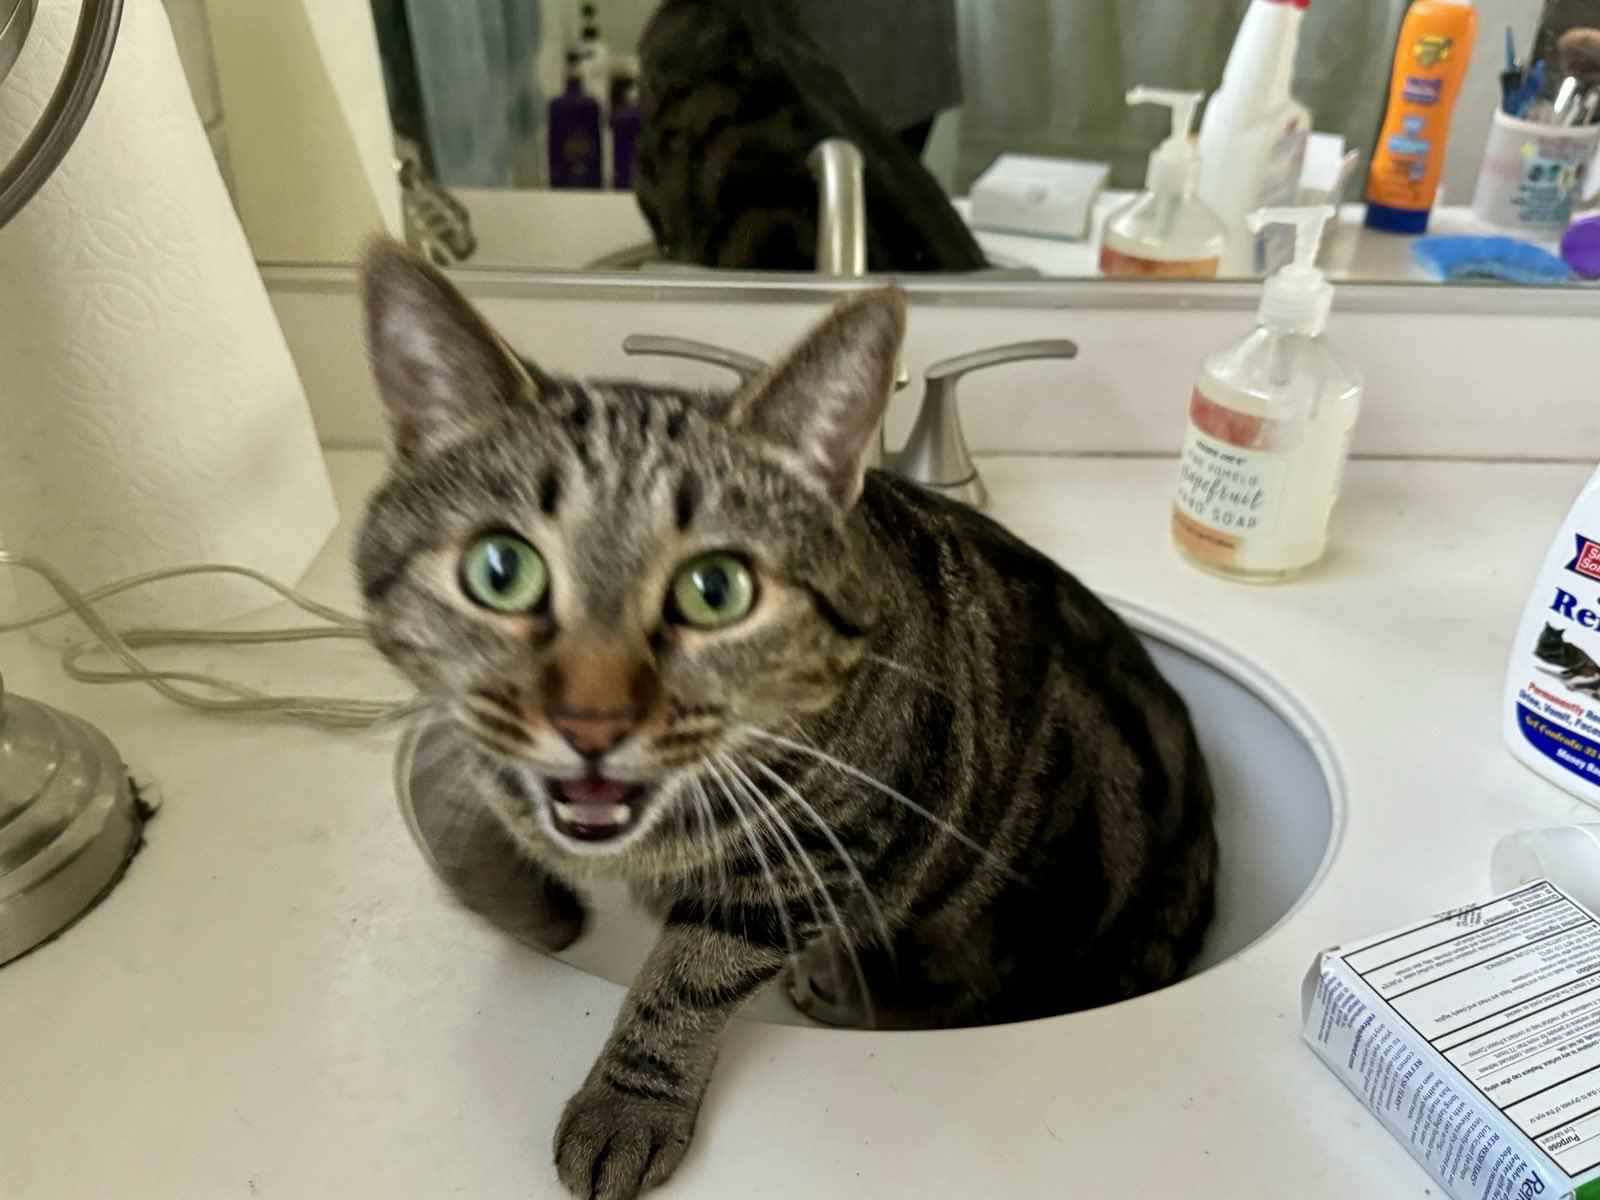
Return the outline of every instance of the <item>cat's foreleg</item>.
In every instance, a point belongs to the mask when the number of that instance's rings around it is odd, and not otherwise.
[[[565,1107],[554,1138],[555,1161],[561,1180],[574,1194],[599,1200],[627,1200],[670,1177],[688,1147],[724,1027],[740,1005],[778,973],[787,958],[782,948],[746,939],[741,933],[712,929],[673,913],[627,996],[610,1037],[585,1082]]]

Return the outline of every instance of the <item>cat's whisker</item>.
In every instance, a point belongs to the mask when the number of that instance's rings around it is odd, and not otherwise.
[[[979,854],[983,858],[1000,867],[1011,878],[1026,881],[1002,857],[990,850],[948,821],[861,770],[819,749],[753,725],[743,724],[735,727],[741,732],[769,741],[798,753],[806,754],[898,802]]]
[[[798,874],[800,866],[784,840],[785,833],[793,834],[774,823],[768,802],[744,773],[730,757],[719,753],[715,756],[732,772],[731,781],[752,801],[754,814],[774,835],[774,843],[783,855],[791,870]],[[816,926],[820,928],[823,924],[822,913],[812,895],[807,894],[806,900]],[[828,900],[820,876],[808,860],[807,865],[820,890],[824,891],[824,899]],[[829,902],[829,907],[838,925],[838,915]]]
[[[469,761],[463,770],[453,774],[437,811],[445,812],[446,818],[441,827],[436,820],[430,827],[429,843],[436,848],[453,844],[457,835],[466,829],[471,821],[479,818],[481,810],[473,801],[475,797],[487,794],[485,789],[491,785],[486,773],[476,761]],[[436,760],[443,757],[444,751],[437,751],[433,754]]]
[[[815,808],[796,789],[759,759],[751,755],[750,764],[782,789],[789,798],[799,806],[824,835],[850,873],[870,911],[885,950],[893,953],[893,941],[886,918],[865,880],[859,868],[834,831]]]
[[[703,807],[714,850],[707,863],[706,874],[708,891],[714,897],[718,911],[725,911],[727,899],[730,893],[730,881],[728,873],[727,859],[722,843],[721,826],[717,819],[713,800],[699,776],[693,776],[690,780],[694,786],[698,802]],[[716,869],[716,881],[718,885],[715,889],[710,889],[712,865]]]
[[[703,891],[709,893],[713,891],[713,864],[720,866],[721,859],[710,817],[698,779],[691,776],[684,779],[681,792],[685,822],[685,838],[692,837],[699,843],[702,852],[697,860],[692,858],[692,875],[697,878]],[[691,815],[693,819],[693,828],[688,827]]]
[[[481,725],[474,725],[469,727],[470,734],[486,747],[507,758],[515,760],[523,757],[528,749],[525,745],[505,739],[493,731]]]
[[[920,684],[937,695],[949,699],[949,694],[940,681],[914,668],[882,655],[866,651],[862,656],[864,660],[869,661],[901,674]]]
[[[685,877],[701,876],[703,862],[695,857],[694,848],[702,839],[697,836],[700,824],[697,811],[685,801],[673,805],[672,821],[675,826],[676,837],[672,847],[671,861],[677,873]]]
[[[461,752],[461,742],[448,736],[436,739],[431,745],[423,745],[429,734],[453,721],[449,711],[442,707],[421,713],[420,729],[413,735],[415,749],[407,766],[408,786],[422,776],[433,771],[450,756]],[[464,769],[452,776],[452,791],[449,798],[453,803],[459,796],[464,780],[477,779],[480,765],[476,759],[469,758],[464,764]]]
[[[456,728],[469,737],[492,747],[497,751],[511,757],[520,757],[526,748],[519,745],[513,748],[511,742],[499,740],[494,728],[484,723],[481,713],[464,703],[456,702],[449,706],[446,717]]]
[[[697,776],[691,776],[687,782],[693,785],[697,806],[702,811],[708,844],[713,848],[707,862],[707,878],[709,887],[711,866],[715,866],[720,886],[718,897],[725,896],[729,889],[726,860],[721,847],[720,828],[717,822],[714,807],[701,779]]]
[[[421,741],[426,734],[418,735],[419,748],[412,758],[410,764],[410,772],[414,775],[431,771],[459,748],[446,739],[441,740],[432,745],[421,747]]]
[[[772,801],[764,796],[734,760],[725,754],[719,754],[719,758],[735,773],[771,826],[789,841],[822,898],[856,976],[869,1026],[876,1026],[877,1020],[870,989],[852,937],[819,870],[782,813]],[[815,900],[808,896],[808,903],[819,927],[823,924]],[[787,850],[783,851],[793,867],[797,861]]]
[[[787,909],[787,905],[778,886],[767,855],[748,818],[734,796],[729,786],[714,764],[708,762],[707,766],[711,777],[723,792],[743,828],[748,842],[756,856],[773,902],[787,946],[792,954],[798,954],[798,948]]]
[[[523,723],[507,719],[496,710],[466,702],[458,709],[462,723],[476,733],[486,731],[497,738],[499,742],[528,746],[534,744],[534,738]]]
[[[694,804],[694,821],[698,826],[707,849],[706,858],[702,859],[701,865],[706,871],[706,887],[710,888],[712,866],[717,867],[719,873],[726,869],[722,863],[722,851],[717,844],[717,820],[710,810],[710,801],[698,776],[691,774],[683,779],[683,792]]]

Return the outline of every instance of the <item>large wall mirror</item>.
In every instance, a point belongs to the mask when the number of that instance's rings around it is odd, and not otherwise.
[[[1250,232],[1245,213],[1260,204],[1322,204],[1335,210],[1319,255],[1323,267],[1346,280],[1417,281],[1439,277],[1440,263],[1468,275],[1582,286],[1589,210],[1600,210],[1600,171],[1590,170],[1600,136],[1600,0],[1017,0],[370,0],[371,36],[382,78],[384,134],[395,139],[409,235],[446,264],[530,271],[685,273],[888,271],[981,280],[1089,279],[1110,276],[1250,278],[1287,257],[1285,229]],[[1418,255],[1422,226],[1429,235],[1514,239]],[[217,48],[226,106],[232,75],[248,74],[234,40]],[[260,130],[233,128],[231,150],[239,162]],[[263,260],[316,257],[257,243]],[[296,149],[278,160],[276,182],[294,171]]]

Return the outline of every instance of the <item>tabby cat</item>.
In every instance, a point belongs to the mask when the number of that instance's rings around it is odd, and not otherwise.
[[[1600,690],[1600,665],[1580,648],[1565,641],[1563,630],[1546,623],[1540,635],[1535,651],[1535,657],[1547,664],[1561,669],[1560,678],[1578,690]]]
[[[814,271],[818,215],[817,188],[806,163],[813,148],[827,137],[845,137],[863,153],[868,263],[873,271],[975,271],[988,265],[972,233],[919,160],[857,100],[846,80],[796,24],[788,6],[772,0],[664,0],[641,36],[641,127],[634,192],[660,252],[668,258],[709,267]]]
[[[389,242],[365,260],[368,337],[393,439],[390,473],[369,504],[356,555],[373,641],[444,712],[469,785],[440,802],[491,808],[505,832],[480,883],[457,877],[468,901],[556,948],[578,935],[585,882],[621,878],[662,918],[662,930],[593,1069],[560,1118],[553,1145],[559,1177],[579,1196],[626,1198],[669,1177],[688,1145],[723,1027],[744,1000],[788,968],[788,993],[803,1011],[831,1024],[927,1027],[1018,1020],[1113,1002],[1175,981],[1198,949],[1211,914],[1216,855],[1209,779],[1185,708],[1126,625],[1070,575],[978,513],[861,464],[892,388],[905,311],[897,289],[871,290],[843,303],[777,367],[732,395],[557,377],[516,358],[442,275]]]

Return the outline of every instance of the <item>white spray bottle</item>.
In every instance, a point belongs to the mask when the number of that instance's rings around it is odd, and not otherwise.
[[[1129,105],[1148,103],[1166,105],[1171,109],[1171,132],[1149,157],[1146,191],[1107,217],[1098,264],[1106,276],[1185,278],[1214,278],[1226,246],[1226,227],[1198,198],[1196,192],[1200,171],[1200,155],[1190,135],[1194,114],[1205,94],[1139,86],[1126,93]]]
[[[1218,87],[1204,113],[1198,140],[1202,161],[1199,196],[1228,226],[1228,245],[1220,273],[1229,276],[1264,275],[1290,259],[1285,237],[1249,237],[1246,227],[1248,215],[1262,207],[1295,204],[1311,126],[1310,112],[1294,99],[1291,88],[1299,31],[1310,0],[1253,0],[1245,14]]]
[[[1362,393],[1361,374],[1323,339],[1334,290],[1315,263],[1323,228],[1335,210],[1324,206],[1264,209],[1252,214],[1247,224],[1252,234],[1281,223],[1294,231],[1294,260],[1265,281],[1256,327],[1245,337],[1207,359],[1192,395],[1172,519],[1173,542],[1191,563],[1241,581],[1270,582],[1290,578],[1321,558]]]
[[[1502,734],[1512,754],[1537,773],[1590,804],[1600,807],[1600,473],[1599,469],[1589,479],[1562,524],[1546,556],[1518,626],[1510,657],[1502,707]]]

